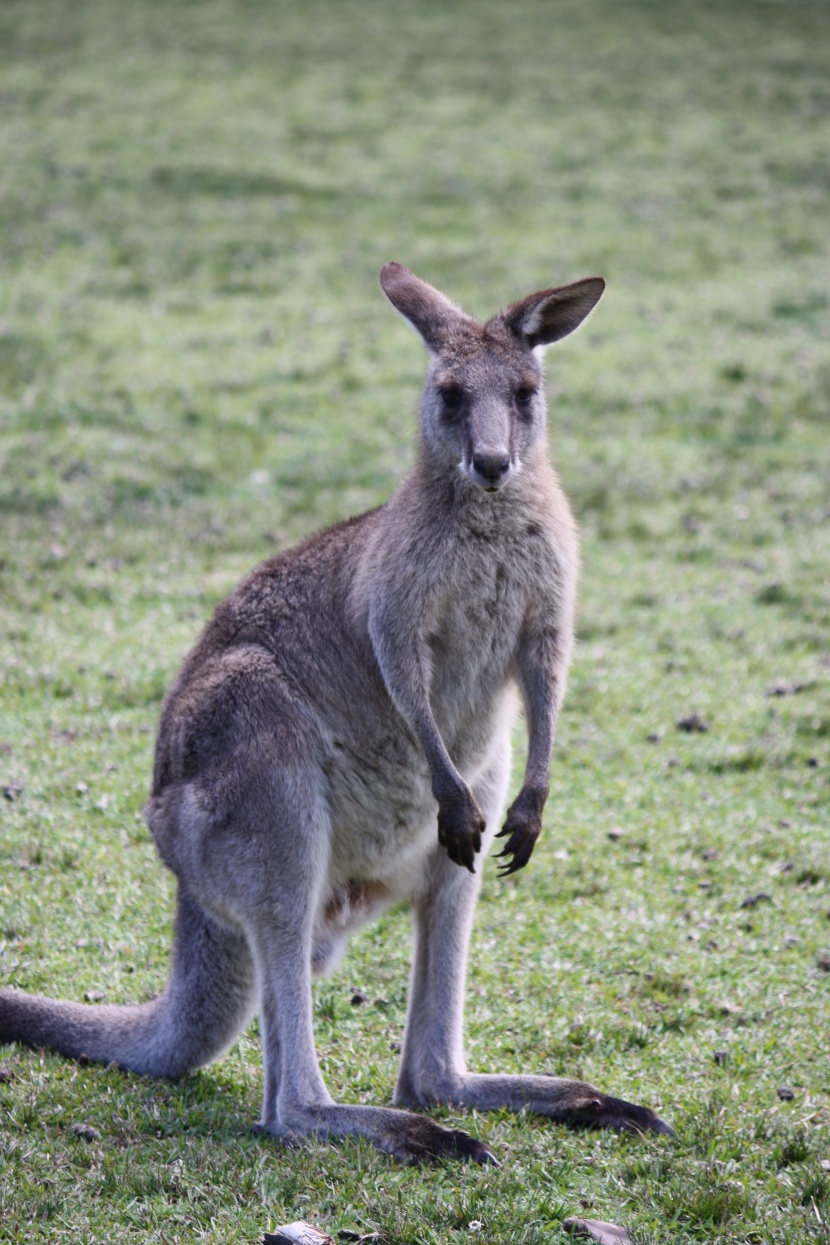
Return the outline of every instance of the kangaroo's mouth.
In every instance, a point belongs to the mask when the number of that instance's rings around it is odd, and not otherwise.
[[[496,473],[486,473],[480,470],[473,464],[466,466],[466,473],[469,479],[482,491],[488,493],[496,493],[502,490],[509,482],[513,475],[512,465]]]

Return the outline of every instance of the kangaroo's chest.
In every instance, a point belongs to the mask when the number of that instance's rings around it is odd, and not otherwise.
[[[418,601],[420,637],[426,647],[429,706],[452,762],[471,784],[507,743],[517,704],[515,671],[529,604],[546,595],[546,584],[554,580],[556,569],[544,550],[495,542],[484,533],[456,543],[446,556],[434,558],[432,576],[405,595],[410,602]],[[348,742],[339,741],[329,752],[327,768],[334,828],[332,869],[339,877],[401,877],[435,847],[436,811],[429,769],[422,748],[385,695],[374,706],[382,712],[364,715],[353,705]]]
[[[530,599],[543,585],[544,568],[523,550],[506,549],[495,554],[484,541],[449,567],[446,583],[439,583],[427,622],[427,640],[430,662],[430,701],[437,723],[450,750],[462,743],[460,736],[486,725],[514,672]]]

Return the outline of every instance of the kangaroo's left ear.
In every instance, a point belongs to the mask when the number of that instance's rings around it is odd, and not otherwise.
[[[497,318],[526,343],[529,348],[544,347],[570,334],[583,322],[601,298],[605,288],[605,281],[598,277],[592,277],[565,286],[537,292],[510,306]]]

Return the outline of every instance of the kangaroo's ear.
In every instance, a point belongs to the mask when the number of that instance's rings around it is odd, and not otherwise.
[[[380,273],[380,284],[390,302],[421,336],[430,351],[435,353],[440,350],[454,326],[468,319],[460,309],[436,289],[420,279],[403,265],[393,261],[385,264]]]
[[[507,308],[499,318],[531,348],[546,346],[568,335],[582,323],[599,301],[605,289],[605,281],[598,277],[592,277],[561,287],[537,292]]]

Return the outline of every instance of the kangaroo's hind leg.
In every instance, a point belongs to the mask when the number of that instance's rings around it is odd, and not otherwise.
[[[431,883],[425,894],[414,904],[415,947],[405,1039],[394,1102],[409,1106],[446,1102],[484,1110],[525,1108],[573,1125],[670,1134],[673,1130],[650,1109],[611,1097],[588,1084],[574,1080],[541,1075],[481,1074],[467,1072],[462,1046],[464,980],[468,945],[480,879],[451,863],[445,853],[436,850],[432,862]],[[493,830],[498,826],[506,790],[509,755],[505,752],[472,789],[489,827],[482,855],[492,840]]]
[[[224,850],[224,894],[243,920],[255,963],[262,1035],[265,1078],[261,1127],[279,1136],[343,1136],[358,1133],[405,1162],[443,1154],[485,1162],[493,1158],[484,1146],[464,1132],[445,1129],[426,1117],[389,1108],[334,1103],[320,1071],[314,1044],[311,983],[316,918],[327,897],[330,825],[321,765],[313,735],[287,705],[279,723],[270,729],[270,737],[247,747],[244,761],[236,757],[235,798],[230,831],[234,851]]]

